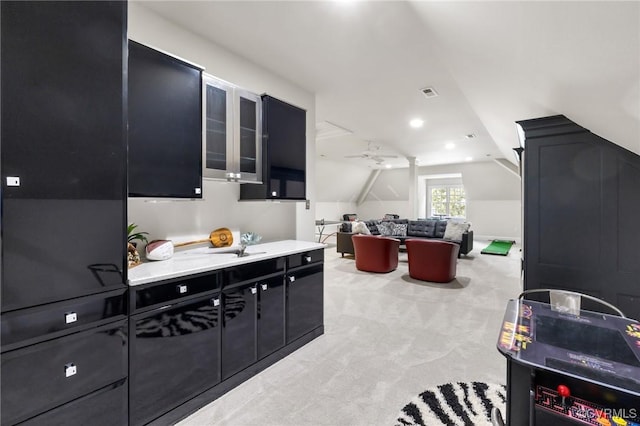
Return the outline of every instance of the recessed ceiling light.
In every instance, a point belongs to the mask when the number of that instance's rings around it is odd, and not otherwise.
[[[453,143],[447,143],[445,146],[446,149],[451,150],[455,148],[455,144]]]
[[[385,166],[387,169],[392,168],[392,165],[390,164],[386,164]]]
[[[469,156],[465,158],[465,161],[469,162],[473,160],[473,159],[474,158]]]
[[[416,119],[412,119],[409,123],[412,128],[420,128],[423,126],[424,122],[425,121],[419,118],[414,118]]]

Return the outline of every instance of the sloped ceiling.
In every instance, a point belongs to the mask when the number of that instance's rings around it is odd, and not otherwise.
[[[562,114],[595,133],[636,153],[640,153],[640,2],[411,2],[439,47],[440,55],[471,106],[505,156],[509,147],[516,145],[512,124],[515,120]]]
[[[369,170],[387,165],[407,167],[406,157],[416,157],[422,166],[484,161],[502,157],[514,163],[512,148],[518,144],[514,121],[562,113],[589,130],[633,152],[640,153],[640,2],[438,1],[142,1],[142,6],[316,94],[316,122],[328,121],[353,131],[350,135],[316,141],[317,159],[333,167],[318,167],[318,188],[346,170],[344,165]],[[366,149],[368,140],[379,146],[382,153],[399,156],[378,164],[368,159],[345,159]],[[418,89],[433,86],[440,96],[427,100]],[[410,129],[407,122],[415,116],[426,120],[422,129]],[[341,195],[350,198],[361,186]],[[328,192],[326,200],[333,200],[336,192]],[[464,138],[469,132],[477,136],[472,140]],[[455,148],[444,148],[450,142]]]

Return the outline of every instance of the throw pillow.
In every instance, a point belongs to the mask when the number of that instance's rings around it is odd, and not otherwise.
[[[407,235],[407,224],[394,224],[392,235],[393,236],[406,237]]]
[[[394,224],[390,222],[382,222],[377,225],[377,227],[380,234],[380,235],[385,236],[393,236]]]
[[[370,235],[371,233],[365,223],[361,221],[358,221],[353,224],[352,228],[352,232],[357,234]]]
[[[456,221],[452,220],[448,220],[447,223],[443,238],[444,240],[457,241],[462,241],[462,234],[470,229],[471,224],[467,222]]]

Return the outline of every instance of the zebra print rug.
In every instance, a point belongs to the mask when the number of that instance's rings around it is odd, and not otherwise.
[[[479,382],[459,382],[443,384],[425,391],[410,401],[401,411],[394,426],[437,426],[441,425],[450,426],[490,426],[491,411],[493,407],[498,407],[504,414],[506,398],[506,387],[502,385]]]

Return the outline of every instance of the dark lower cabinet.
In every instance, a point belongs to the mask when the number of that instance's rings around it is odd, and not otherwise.
[[[257,341],[258,359],[261,359],[284,346],[285,342],[285,298],[284,275],[278,275],[269,279],[258,281],[258,287],[259,297],[257,311]]]
[[[123,320],[115,323],[18,349],[2,353],[1,358],[2,375],[0,379],[2,387],[1,425],[12,425],[29,419],[117,382],[124,380],[127,375],[127,352],[128,348],[127,329],[127,321]],[[108,413],[104,413],[105,423],[121,424],[122,416],[126,411],[126,405],[122,405]],[[72,417],[66,420],[73,424]]]
[[[214,292],[205,296],[171,305],[131,317],[131,328],[132,340],[130,356],[130,424],[137,425],[146,424],[220,382],[220,292]]]
[[[222,379],[226,379],[252,364],[256,361],[256,334],[257,326],[256,322],[257,288],[256,283],[250,283],[222,291],[223,311],[222,340]]]
[[[111,426],[127,424],[127,387],[128,383],[125,378],[106,387],[26,421],[20,424],[26,426],[67,426],[72,425]]]
[[[287,343],[290,343],[317,328],[323,326],[323,263],[292,269],[287,271],[286,279],[287,287]]]
[[[132,287],[129,298],[133,313],[130,317],[129,419],[130,425],[157,424],[169,424],[188,415],[205,403],[213,400],[321,334],[323,330],[323,249],[249,263],[223,269],[218,272],[178,278],[161,283],[153,283]],[[285,276],[286,265],[299,265],[290,268]],[[209,285],[210,290],[202,294]]]

